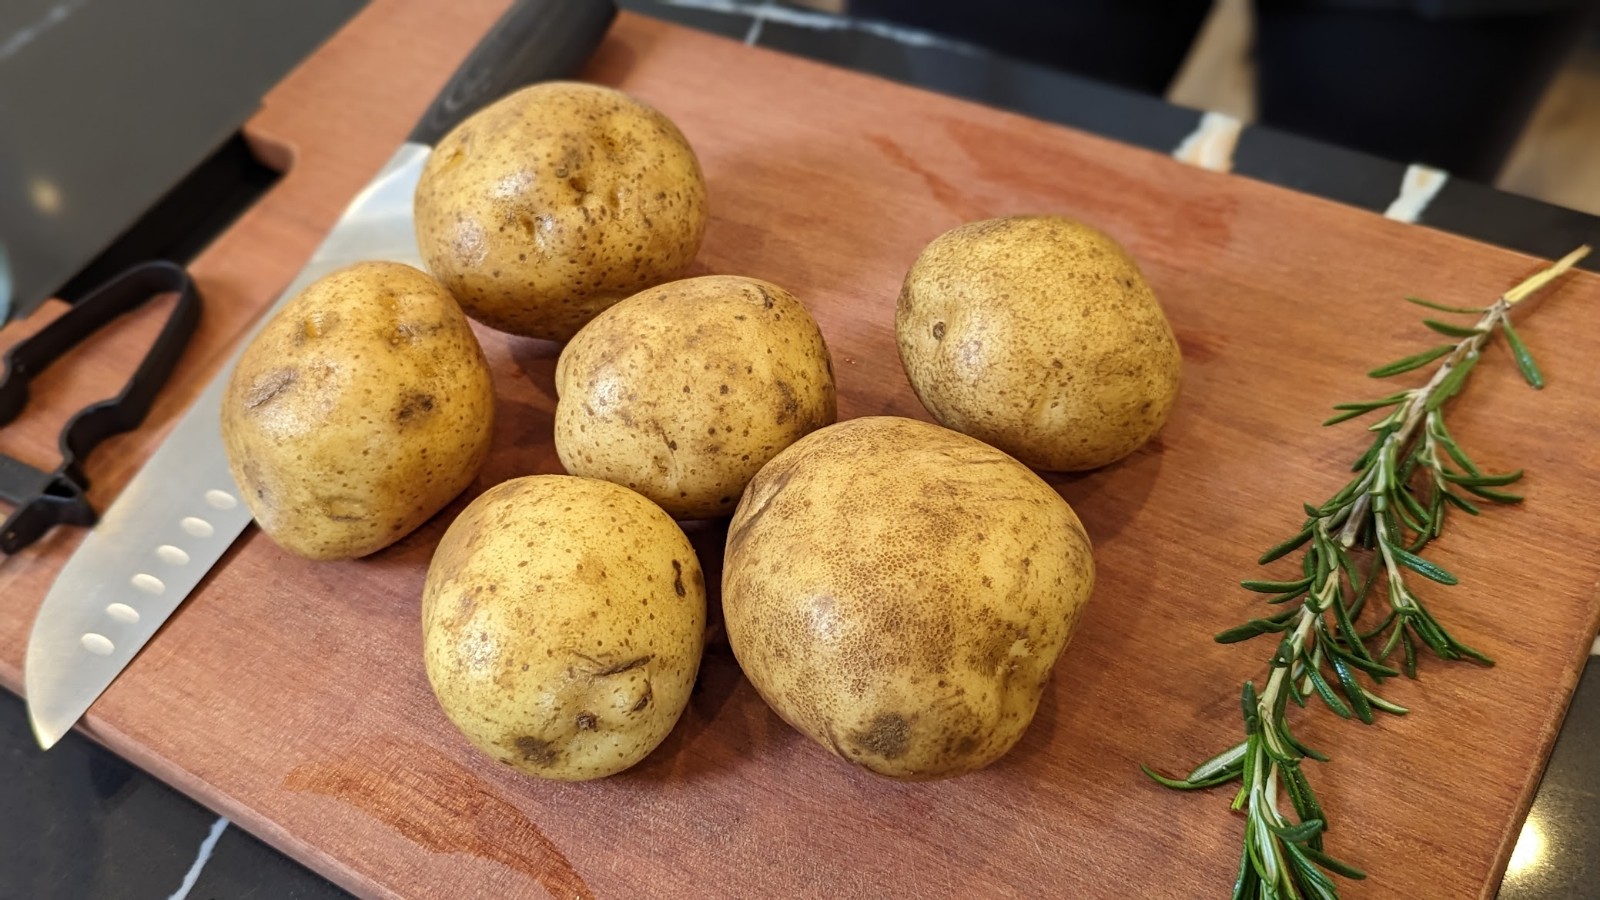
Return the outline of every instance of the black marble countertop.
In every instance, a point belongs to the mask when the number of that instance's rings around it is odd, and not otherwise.
[[[1204,164],[1204,154],[1178,152],[1194,136],[1222,143],[1209,156],[1230,161],[1234,173],[1552,259],[1582,242],[1600,240],[1600,219],[1434,173],[1411,171],[1409,179],[1424,187],[1399,202],[1408,166],[1255,126],[1234,133],[1237,123],[1032,65],[1004,60],[950,41],[871,23],[734,0],[624,0],[622,6],[720,34],[1028,114]],[[346,893],[75,732],[46,754],[34,746],[22,701],[0,691],[0,811],[0,898],[335,898]],[[1590,657],[1499,895],[1504,900],[1600,896],[1600,666]]]

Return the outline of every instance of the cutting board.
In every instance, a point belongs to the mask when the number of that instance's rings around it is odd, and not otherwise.
[[[1336,490],[1365,441],[1359,427],[1319,428],[1329,404],[1375,394],[1363,371],[1431,343],[1402,294],[1482,304],[1538,267],[1533,259],[998,111],[623,15],[586,76],[631,91],[670,114],[701,153],[714,213],[695,271],[757,275],[790,289],[815,312],[836,361],[842,418],[881,413],[925,417],[900,371],[892,339],[893,301],[905,270],[928,239],[965,220],[1041,210],[1082,217],[1110,231],[1136,255],[1179,334],[1185,361],[1184,394],[1162,436],[1124,462],[1095,473],[1050,478],[1081,516],[1095,544],[1100,580],[1080,629],[1022,743],[991,769],[948,782],[900,785],[849,767],[790,730],[756,697],[725,648],[711,647],[691,705],[666,743],[635,770],[595,784],[546,784],[502,768],[473,752],[436,707],[421,666],[418,597],[431,550],[466,496],[401,543],[364,561],[316,564],[294,559],[252,529],[85,719],[90,735],[358,894],[375,896],[834,897],[1222,896],[1232,882],[1241,827],[1224,792],[1172,794],[1144,780],[1138,762],[1177,771],[1238,739],[1238,685],[1262,674],[1270,645],[1215,645],[1209,635],[1262,610],[1235,582],[1260,575],[1253,558],[1299,525],[1301,504]],[[1391,683],[1386,694],[1416,711],[1366,727],[1319,712],[1300,717],[1302,735],[1334,758],[1310,773],[1332,818],[1329,849],[1371,873],[1348,897],[1466,897],[1494,892],[1598,622],[1600,423],[1591,402],[1600,374],[1600,277],[1577,274],[1526,310],[1522,332],[1544,363],[1550,386],[1532,393],[1496,345],[1452,414],[1454,431],[1485,465],[1528,468],[1526,504],[1454,521],[1434,554],[1463,584],[1427,590],[1438,614],[1461,638],[1499,660],[1492,670],[1426,661],[1419,681]],[[98,502],[113,496],[250,321],[289,280],[348,200],[383,162],[448,73],[499,11],[499,3],[377,0],[269,96],[248,133],[266,159],[287,169],[284,180],[192,266],[208,302],[202,331],[148,426],[93,457]],[[550,441],[556,345],[480,331],[501,400],[493,454],[468,496],[509,477],[560,470]],[[132,365],[160,309],[131,321],[39,387],[39,414],[6,431],[1,450],[49,464],[59,421]],[[0,681],[19,691],[26,633],[41,597],[78,538],[65,529],[0,567]],[[708,568],[716,569],[715,528],[697,530]]]

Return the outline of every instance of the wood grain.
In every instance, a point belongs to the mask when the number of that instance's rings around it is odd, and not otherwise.
[[[1139,761],[1177,771],[1236,739],[1238,684],[1262,671],[1268,645],[1216,646],[1208,636],[1260,609],[1235,581],[1256,575],[1252,559],[1299,523],[1298,503],[1328,495],[1363,444],[1358,428],[1319,429],[1328,405],[1375,391],[1359,373],[1428,342],[1402,294],[1483,303],[1537,266],[1528,258],[1030,120],[624,15],[588,75],[634,92],[674,117],[701,154],[715,212],[696,271],[754,275],[786,286],[814,310],[835,355],[842,417],[886,413],[923,417],[893,351],[892,306],[902,275],[925,241],[963,220],[1041,210],[1080,216],[1117,235],[1139,259],[1182,340],[1186,383],[1175,415],[1159,439],[1120,465],[1088,475],[1053,478],[1095,540],[1101,583],[1023,743],[992,769],[949,782],[903,786],[848,767],[784,726],[746,685],[726,650],[710,651],[692,705],[668,741],[637,769],[597,784],[547,784],[516,775],[475,754],[436,708],[421,666],[417,600],[430,551],[464,498],[400,545],[358,563],[315,564],[293,559],[252,529],[86,718],[89,734],[357,893],[372,896],[642,896],[1187,897],[1223,895],[1234,873],[1240,824],[1221,793],[1173,795],[1142,779]],[[1590,402],[1600,371],[1592,333],[1600,279],[1584,273],[1561,284],[1521,326],[1551,382],[1540,394],[1523,388],[1502,348],[1492,349],[1455,413],[1455,431],[1485,465],[1529,467],[1525,505],[1454,523],[1436,555],[1464,584],[1429,594],[1455,633],[1500,661],[1492,670],[1427,662],[1419,681],[1391,685],[1389,696],[1417,711],[1367,727],[1309,715],[1302,734],[1336,761],[1311,773],[1334,822],[1328,847],[1371,873],[1348,897],[1488,897],[1495,888],[1597,624],[1599,427]],[[123,484],[250,319],[287,283],[344,205],[380,165],[501,4],[378,0],[271,94],[250,127],[253,140],[290,164],[282,182],[192,266],[208,303],[201,333],[147,427],[91,459],[101,503]],[[480,331],[496,377],[502,414],[491,459],[470,494],[511,476],[559,470],[550,440],[556,346]],[[78,538],[66,529],[0,566],[0,681],[17,691],[33,612]],[[37,399],[45,414],[81,406],[101,375],[52,381]],[[11,428],[1,449],[48,463],[55,431],[45,425]],[[152,315],[96,354],[130,366],[157,323]],[[699,541],[713,569],[716,528]]]

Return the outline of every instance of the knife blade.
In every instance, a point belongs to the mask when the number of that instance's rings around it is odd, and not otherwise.
[[[386,259],[422,267],[412,225],[412,194],[433,144],[458,122],[509,90],[531,82],[576,75],[598,45],[616,14],[612,0],[517,0],[487,33],[439,93],[407,140],[346,210],[297,277],[269,309],[143,467],[106,510],[58,575],[34,620],[25,659],[24,684],[31,725],[41,747],[48,749],[68,732],[203,579],[252,519],[230,474],[221,441],[220,406],[227,379],[249,339],[277,309],[317,278],[356,261]]]

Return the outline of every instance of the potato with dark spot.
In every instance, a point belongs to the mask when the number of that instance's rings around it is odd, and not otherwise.
[[[680,276],[698,253],[707,219],[706,188],[696,156],[681,132],[664,114],[618,90],[583,83],[551,82],[520,89],[467,118],[438,143],[424,167],[415,193],[414,218],[419,247],[430,270],[452,291],[470,316],[499,330],[537,338],[567,340],[600,311],[643,288]]]
[[[665,739],[686,707],[703,651],[707,599],[702,574],[689,540],[669,516],[638,494],[607,482],[568,476],[521,477],[494,487],[471,503],[448,529],[435,552],[426,579],[422,603],[424,658],[428,678],[444,711],[472,744],[498,761],[538,777],[583,781],[618,773],[643,759]]]
[[[355,558],[381,550],[417,528],[470,484],[489,453],[495,398],[488,366],[471,326],[452,296],[427,274],[400,263],[367,262],[336,271],[316,281],[282,307],[248,345],[228,381],[222,403],[222,432],[231,472],[258,524],[277,544],[312,559]]]
[[[599,315],[563,349],[556,371],[555,443],[561,460],[569,473],[608,480],[637,490],[679,519],[697,519],[730,515],[750,478],[773,456],[806,434],[836,421],[836,396],[830,357],[817,325],[800,301],[776,285],[743,276],[707,276],[663,284],[639,293]]]
[[[767,703],[786,721],[842,758],[884,776],[912,780],[955,776],[990,764],[1013,746],[1031,723],[1053,667],[1072,635],[1095,581],[1090,541],[1069,505],[1032,471],[993,447],[936,425],[897,417],[869,417],[842,422],[800,440],[769,462],[751,482],[729,526],[722,584],[722,607],[728,639],[743,671]]]
[[[928,411],[942,424],[983,440],[1036,468],[1057,471],[1091,470],[1125,457],[1150,440],[1164,424],[1178,396],[1182,362],[1173,331],[1133,258],[1112,238],[1085,224],[1057,216],[1022,216],[965,224],[943,234],[925,248],[906,277],[897,303],[896,326],[899,353],[912,386]]]

